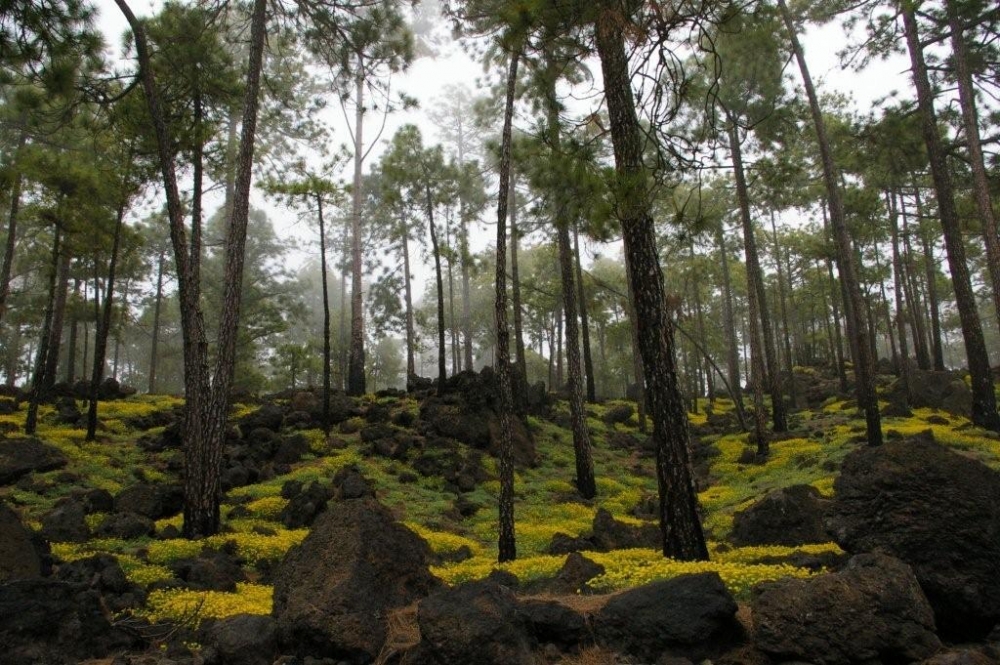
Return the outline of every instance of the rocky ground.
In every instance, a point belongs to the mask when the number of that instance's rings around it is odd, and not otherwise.
[[[768,462],[754,461],[728,402],[721,400],[691,416],[693,445],[712,562],[673,562],[659,557],[651,454],[630,402],[588,406],[600,482],[597,501],[581,501],[572,487],[572,449],[565,405],[535,389],[525,397],[531,415],[516,428],[519,561],[495,566],[495,400],[488,372],[455,376],[443,396],[425,391],[331,400],[335,432],[327,438],[317,428],[322,405],[314,392],[295,392],[235,407],[224,461],[224,533],[194,544],[180,538],[180,402],[107,391],[101,441],[85,444],[71,393],[44,411],[38,439],[17,434],[24,410],[15,393],[0,403],[0,662],[105,665],[441,664],[761,663],[974,665],[1000,662],[1000,440],[965,421],[968,395],[960,376],[927,374],[906,404],[888,379],[883,383],[888,443],[870,449],[850,401],[836,394],[837,381],[812,369],[795,375],[800,408],[789,433],[776,439]]]

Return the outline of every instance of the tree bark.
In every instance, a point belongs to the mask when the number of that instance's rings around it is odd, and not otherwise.
[[[1000,328],[1000,239],[990,194],[990,184],[986,170],[980,136],[974,88],[968,57],[968,49],[963,32],[963,24],[959,16],[956,0],[948,0],[945,4],[947,13],[955,74],[958,87],[960,104],[973,181],[973,192],[982,227],[986,249],[988,272],[990,277],[995,315]]]
[[[923,55],[917,23],[913,7],[905,1],[900,4],[911,63],[911,72],[916,90],[922,129],[937,197],[938,208],[965,346],[973,393],[972,422],[978,426],[1000,432],[1000,421],[987,349],[971,283],[959,218],[955,203],[952,181],[938,129],[932,94]]]
[[[438,333],[438,394],[444,394],[447,374],[446,369],[446,350],[444,293],[440,251],[437,239],[433,212],[434,206],[429,182],[425,186],[426,206],[427,217],[433,257],[435,264],[435,269],[437,296]]]
[[[899,212],[902,219],[902,229],[903,255],[906,278],[904,285],[907,295],[917,363],[918,368],[925,371],[931,369],[931,358],[925,324],[924,308],[918,283],[917,269],[910,237],[911,236],[905,200],[901,190],[898,194],[899,206]]]
[[[575,273],[578,292],[578,300],[580,315],[580,322],[582,338],[582,347],[584,366],[584,371],[586,379],[586,400],[591,403],[596,402],[596,381],[591,348],[588,311],[582,273],[578,223],[574,223],[574,243]]]
[[[50,337],[44,370],[41,381],[42,391],[44,395],[50,394],[56,382],[67,301],[70,268],[72,257],[64,239],[58,270],[58,281],[56,286],[53,316],[49,333]]]
[[[808,98],[822,163],[831,223],[836,246],[840,276],[845,294],[844,303],[849,337],[855,342],[851,345],[856,348],[855,379],[858,404],[865,414],[867,438],[869,445],[880,445],[882,441],[881,423],[875,388],[875,367],[869,343],[869,334],[863,315],[864,305],[845,216],[841,192],[838,185],[839,177],[826,131],[826,126],[793,19],[784,0],[778,0],[778,7],[786,27]]]
[[[775,214],[772,209],[770,216],[774,247],[774,257],[777,270],[779,293],[779,309],[782,321],[783,341],[787,375],[789,379],[789,395],[793,405],[797,404],[797,397],[795,388],[794,371],[789,317],[786,300],[786,278],[785,271],[782,265],[782,260],[776,227]],[[789,273],[787,293],[792,292],[791,277]]]
[[[406,327],[406,341],[407,349],[406,353],[407,363],[407,386],[409,387],[416,377],[414,345],[415,345],[415,335],[412,296],[411,274],[409,250],[409,230],[404,218],[401,223],[402,229],[402,245],[404,269],[404,291]]]
[[[152,329],[148,379],[148,391],[151,395],[156,393],[156,389],[160,324],[163,295],[163,287],[165,260],[165,250],[161,250],[158,259],[156,295],[155,296],[153,325]]]
[[[499,510],[498,561],[502,563],[516,559],[514,504],[514,481],[512,429],[513,407],[508,326],[507,322],[506,263],[506,229],[508,198],[512,183],[511,164],[511,147],[512,119],[520,49],[516,47],[511,53],[507,79],[499,172],[500,183],[498,197],[495,290],[496,354],[495,368],[499,398],[499,433],[500,437],[498,466],[500,483]]]
[[[23,179],[23,175],[19,167],[19,161],[27,140],[27,131],[22,128],[14,155],[14,179],[11,187],[7,231],[3,260],[0,266],[0,323],[4,318],[10,291],[10,283],[17,236],[17,227]]]
[[[50,350],[50,331],[52,324],[55,305],[55,296],[60,259],[62,239],[62,232],[57,223],[52,248],[48,284],[48,297],[41,331],[39,337],[39,346],[36,355],[25,425],[25,433],[30,436],[36,434],[38,409],[44,392],[42,380]]]
[[[323,383],[321,424],[324,434],[328,436],[330,432],[330,402],[332,391],[331,362],[331,317],[328,284],[328,274],[326,256],[326,245],[325,222],[323,211],[323,202],[322,193],[316,192],[316,198],[320,239],[320,259],[323,306]]]
[[[511,266],[511,304],[513,312],[513,317],[515,356],[515,371],[512,379],[517,388],[514,401],[514,407],[520,415],[524,415],[526,407],[524,398],[528,388],[523,325],[523,315],[521,299],[518,260],[519,234],[517,223],[516,174],[511,167],[509,191],[510,248]]]
[[[662,551],[664,555],[682,560],[708,560],[708,552],[698,513],[697,500],[689,461],[687,418],[677,384],[672,323],[667,307],[649,202],[649,181],[642,162],[641,132],[636,114],[624,41],[625,18],[613,3],[601,2],[595,27],[596,43],[601,65],[615,157],[615,208],[622,227],[626,261],[631,267],[631,291],[635,300],[636,320],[653,429],[652,437],[655,447]]]
[[[765,368],[765,352],[761,321],[766,317],[766,303],[760,297],[764,289],[759,285],[762,280],[749,205],[749,195],[744,172],[737,126],[730,117],[728,133],[741,220],[747,281],[747,296],[751,374],[751,389],[754,405],[754,422],[753,439],[756,445],[758,462],[765,462],[769,453],[769,435],[766,428],[766,409],[764,401],[765,383],[772,367]],[[772,406],[780,408],[781,397],[780,392],[776,397],[772,392]]]
[[[900,249],[898,218],[898,208],[894,194],[887,190],[885,194],[889,218],[891,236],[894,297],[896,312],[896,319],[897,335],[899,342],[899,374],[906,402],[909,403],[911,393],[910,372],[907,341],[906,336],[906,324],[902,268],[902,261]]]
[[[745,409],[742,397],[742,387],[740,377],[738,340],[736,334],[732,298],[732,287],[729,266],[729,257],[725,242],[722,223],[720,222],[714,230],[716,243],[720,254],[723,282],[723,323],[725,330],[727,346],[727,374],[733,400],[741,423],[745,421],[744,413]]]
[[[86,441],[95,441],[98,419],[98,405],[100,385],[103,379],[108,340],[111,324],[116,273],[126,206],[123,200],[119,205],[116,217],[102,312],[101,317],[96,323],[97,327],[92,371],[89,392]]]
[[[346,390],[348,395],[357,396],[365,394],[365,379],[364,318],[362,294],[361,214],[363,145],[364,87],[363,61],[359,55],[357,65],[359,70],[356,79],[356,105],[354,147],[354,173],[351,224],[351,271],[352,277],[351,300],[351,335]]]

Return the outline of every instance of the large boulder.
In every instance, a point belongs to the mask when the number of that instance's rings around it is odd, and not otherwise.
[[[816,488],[808,485],[796,485],[770,492],[761,500],[734,515],[731,539],[737,546],[764,545],[782,545],[793,546],[802,544],[827,542],[829,538],[825,531],[824,522],[828,501],[824,500]]]
[[[86,509],[82,501],[69,500],[56,507],[42,518],[42,527],[40,533],[42,537],[51,542],[85,542],[90,536],[90,530],[85,520]]]
[[[271,403],[265,403],[256,410],[242,417],[239,421],[240,430],[245,433],[258,429],[265,429],[275,432],[280,432],[284,419],[285,411],[281,406]]]
[[[43,555],[48,553],[40,551],[42,545],[20,521],[17,514],[6,504],[0,502],[0,583],[16,580],[40,578],[45,568]]]
[[[494,579],[489,579],[465,584],[434,594],[420,602],[418,609],[418,623],[422,640],[418,648],[403,661],[408,664],[447,665],[462,663],[481,665],[535,665],[526,614],[519,605],[512,591]]]
[[[387,509],[370,497],[331,503],[319,516],[305,541],[290,551],[274,573],[273,615],[277,621],[279,640],[284,647],[299,654],[337,658],[352,663],[370,662],[379,654],[387,635],[387,616],[392,609],[405,606],[426,595],[441,584],[426,569],[430,550],[423,540],[395,521]]]
[[[845,459],[841,474],[835,482],[835,496],[827,526],[839,545],[849,553],[882,551],[911,565],[935,613],[938,628],[943,636],[959,640],[980,638],[1000,621],[1000,474],[981,463],[943,447],[928,432],[913,439],[887,442],[879,447],[868,447],[855,451]]]
[[[220,665],[272,665],[277,654],[277,644],[275,623],[273,617],[242,614],[215,621],[206,631],[209,644],[213,645],[219,657]]]
[[[972,404],[972,393],[960,372],[921,370],[911,367],[909,377],[909,390],[907,394],[902,381],[895,382],[890,388],[886,397],[891,402],[902,401],[905,397],[909,406],[935,408],[966,417],[970,417]]]
[[[755,642],[758,648],[781,660],[807,661],[816,665],[848,665],[866,663],[906,663],[928,658],[942,646],[934,632],[933,613],[910,567],[896,559],[881,554],[864,554],[854,557],[843,571],[805,580],[787,579],[762,584],[755,589],[752,604]]]
[[[183,508],[184,499],[182,486],[139,483],[124,489],[115,496],[114,503],[114,511],[118,513],[132,513],[155,520],[173,516],[180,512]]]
[[[669,580],[651,583],[619,594],[611,598],[595,617],[595,630],[598,641],[603,645],[650,662],[656,661],[663,653],[700,659],[731,644],[742,633],[736,618],[737,604],[716,572],[682,576]]]
[[[102,610],[100,596],[97,592],[82,586],[51,580],[22,580],[0,585],[0,660],[6,663],[41,664],[48,665],[75,664],[85,659],[104,655],[112,645],[112,627]]]
[[[30,473],[50,471],[63,468],[67,463],[67,459],[63,453],[53,446],[44,443],[34,438],[14,438],[10,439],[0,439],[0,486],[12,484],[22,477]]]

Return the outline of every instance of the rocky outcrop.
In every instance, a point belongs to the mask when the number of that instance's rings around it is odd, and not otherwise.
[[[816,488],[808,485],[797,485],[769,492],[763,499],[734,515],[731,539],[737,546],[762,545],[780,545],[793,546],[811,543],[823,543],[829,540],[824,524],[828,501],[824,500]]]
[[[959,640],[983,638],[1000,620],[1000,475],[989,467],[937,444],[929,432],[914,439],[887,442],[883,446],[858,450],[845,459],[841,474],[835,482],[835,496],[828,525],[838,544],[849,553],[882,551],[910,564],[934,611],[941,636]]]

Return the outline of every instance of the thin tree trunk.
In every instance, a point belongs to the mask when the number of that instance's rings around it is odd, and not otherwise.
[[[749,196],[743,167],[738,129],[730,117],[729,139],[742,227],[747,278],[747,297],[751,370],[750,382],[754,405],[754,422],[753,439],[756,445],[758,462],[765,462],[769,453],[769,435],[766,428],[766,411],[764,396],[766,378],[764,341],[760,323],[765,316],[766,303],[759,298],[763,290],[758,285],[761,280],[761,275],[749,206]],[[776,397],[772,394],[773,406],[780,405],[781,397],[780,392]]]
[[[517,224],[516,173],[511,168],[509,189],[510,207],[509,211],[510,227],[511,285],[511,301],[513,312],[513,322],[515,341],[515,361],[516,369],[513,380],[517,388],[514,405],[522,415],[525,408],[524,397],[527,391],[527,378],[526,359],[523,328],[523,319],[518,262],[519,233]]]
[[[663,555],[681,560],[708,560],[708,552],[700,521],[688,450],[687,415],[677,386],[672,321],[668,311],[648,198],[648,178],[643,167],[641,133],[632,93],[625,44],[623,19],[617,6],[602,2],[595,27],[597,49],[601,63],[615,158],[617,206],[616,212],[622,226],[626,261],[631,267],[631,291],[635,300],[636,320],[653,429],[659,497],[659,510]]]
[[[364,86],[363,62],[359,55],[355,94],[356,102],[354,148],[354,171],[351,226],[352,287],[351,292],[351,338],[346,388],[348,395],[356,396],[365,394],[364,317],[362,295],[361,219],[363,146]]]
[[[745,418],[744,413],[745,409],[742,397],[742,387],[740,377],[738,340],[736,334],[732,298],[732,287],[729,266],[729,258],[725,243],[722,222],[715,229],[715,237],[720,256],[723,280],[723,323],[725,330],[727,349],[727,367],[728,381],[740,422],[744,422]]]
[[[596,383],[591,348],[588,311],[581,264],[578,223],[574,223],[574,243],[575,273],[578,292],[578,300],[580,315],[580,322],[582,337],[582,346],[584,366],[584,371],[586,378],[586,400],[592,403],[596,402]]]
[[[50,338],[42,382],[43,394],[50,394],[56,382],[58,366],[61,352],[69,282],[69,278],[72,256],[64,241],[58,271],[58,282],[56,287],[54,311],[50,333]]]
[[[444,394],[446,381],[446,348],[444,294],[440,252],[436,232],[433,213],[434,207],[429,183],[425,185],[426,205],[429,232],[435,266],[437,295],[438,333],[438,394]]]
[[[98,421],[98,405],[100,385],[103,379],[107,345],[111,324],[113,305],[115,280],[120,247],[122,230],[126,207],[126,202],[122,201],[119,205],[117,212],[105,291],[102,316],[96,323],[97,327],[92,371],[89,392],[86,441],[95,441]]]
[[[463,366],[465,370],[474,371],[472,342],[470,287],[470,265],[471,259],[468,242],[468,221],[463,211],[461,216],[460,243],[462,292],[462,328],[464,340],[463,350],[464,354]]]
[[[577,490],[584,499],[593,499],[596,495],[596,482],[594,476],[594,465],[583,397],[583,388],[576,294],[574,282],[574,258],[569,233],[566,192],[554,192],[554,223],[556,228],[562,295],[562,305],[565,316],[565,327],[568,373],[568,386],[575,461]],[[549,141],[553,158],[560,159],[562,154],[559,119],[554,76],[550,76],[551,86],[545,93],[547,109]],[[561,357],[559,372],[561,385]]]
[[[914,84],[917,92],[918,108],[937,198],[939,213],[965,346],[973,396],[971,421],[978,426],[1000,432],[1000,414],[998,414],[993,380],[984,336],[971,283],[959,218],[955,204],[952,182],[938,128],[932,93],[929,82],[913,7],[904,2],[901,7]]]
[[[795,387],[793,364],[792,346],[790,336],[790,327],[788,311],[786,301],[785,272],[783,267],[781,254],[776,227],[775,214],[772,209],[770,217],[774,248],[774,257],[777,270],[779,293],[779,305],[782,322],[783,342],[789,393],[793,405],[798,403]],[[790,274],[788,278],[789,282],[787,292],[791,292]]]
[[[513,405],[509,351],[509,334],[507,321],[506,234],[508,195],[512,187],[511,160],[511,132],[514,101],[520,50],[516,48],[510,55],[506,92],[499,172],[500,181],[498,198],[495,289],[496,353],[495,369],[499,396],[499,432],[500,436],[498,465],[500,485],[499,508],[498,562],[513,561],[516,557],[514,506],[514,481],[512,429]],[[515,318],[519,315],[515,306]],[[512,227],[512,237],[516,235]]]
[[[20,159],[27,140],[27,131],[22,128],[14,154],[14,177],[10,192],[7,233],[2,264],[0,268],[0,322],[2,322],[6,313],[7,301],[9,297],[11,276],[17,237],[17,227],[22,189],[23,177],[20,168]]]
[[[825,123],[793,19],[784,0],[778,0],[778,7],[789,34],[790,41],[798,64],[808,98],[820,152],[833,232],[838,258],[838,267],[845,294],[844,301],[847,321],[848,335],[855,343],[857,354],[854,370],[858,405],[865,413],[867,441],[873,446],[882,444],[881,424],[875,388],[875,372],[874,361],[868,341],[869,333],[863,319],[863,302],[840,190],[838,186],[838,175],[826,131]]]
[[[910,238],[910,231],[905,199],[899,190],[898,195],[900,215],[902,219],[902,234],[905,277],[904,288],[907,292],[907,301],[910,305],[909,309],[917,363],[918,368],[925,371],[931,369],[931,359],[925,325],[924,307],[917,281],[917,270]]]
[[[56,225],[53,243],[48,284],[48,292],[47,303],[41,331],[39,337],[39,341],[31,387],[25,427],[25,434],[34,436],[37,426],[37,417],[39,405],[44,393],[42,378],[50,349],[50,329],[52,325],[55,306],[55,297],[62,241],[62,230]]]
[[[902,271],[902,262],[900,250],[897,204],[894,194],[887,190],[885,194],[889,218],[892,248],[892,260],[894,295],[896,315],[897,336],[899,340],[899,376],[902,383],[903,394],[908,404],[911,398],[911,389],[908,352],[905,324],[906,320],[905,314]]]
[[[920,240],[923,252],[926,283],[926,296],[927,307],[929,311],[931,328],[930,332],[933,367],[935,371],[946,371],[943,352],[943,337],[940,316],[940,305],[937,287],[937,273],[936,260],[934,254],[934,245],[930,240],[922,221],[922,208],[919,188],[915,187],[915,201],[918,224],[917,233]]]
[[[71,387],[75,381],[76,364],[76,360],[78,340],[78,332],[79,322],[76,307],[73,307],[70,312],[69,335],[65,373],[65,381],[67,385]],[[75,279],[73,290],[74,296],[79,293],[79,287],[80,283],[79,279]]]
[[[452,373],[456,374],[462,370],[458,336],[458,328],[455,316],[455,300],[453,272],[453,254],[451,250],[451,240],[449,230],[449,221],[446,217],[446,240],[445,244],[448,249],[448,268],[447,272],[448,276],[449,310],[449,323],[450,341],[452,360]]]
[[[148,393],[155,394],[157,389],[156,385],[158,360],[158,350],[160,331],[161,310],[162,306],[165,256],[165,250],[161,250],[158,258],[157,281],[156,292],[154,304],[154,311],[149,368]]]
[[[406,326],[407,387],[415,385],[414,380],[416,376],[414,347],[415,343],[415,335],[412,296],[411,274],[408,237],[409,231],[405,218],[402,222],[402,243],[404,270],[404,291]]]
[[[331,364],[331,317],[328,284],[328,274],[326,256],[326,245],[325,222],[323,211],[323,201],[322,194],[318,192],[315,195],[316,199],[320,239],[320,256],[323,308],[323,380],[321,426],[325,435],[329,436],[330,428],[330,404],[332,389]]]

